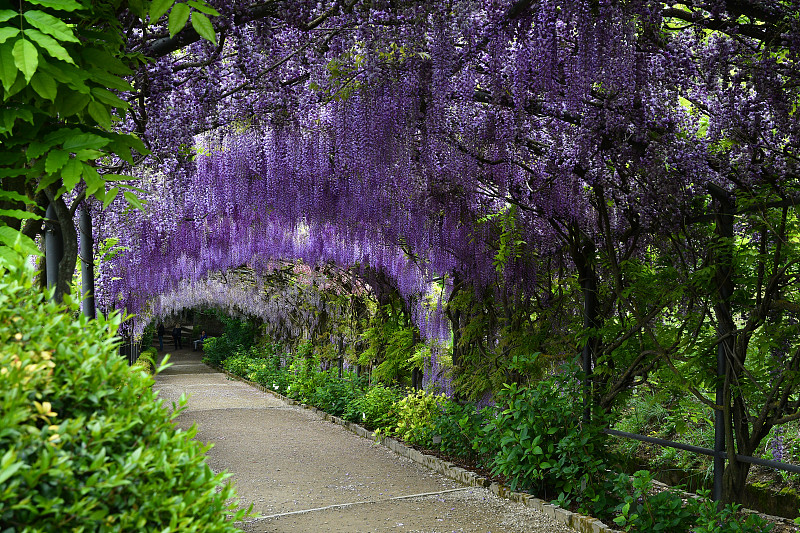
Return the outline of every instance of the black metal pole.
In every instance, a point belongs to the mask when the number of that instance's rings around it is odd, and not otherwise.
[[[717,348],[717,371],[718,383],[716,389],[716,397],[715,401],[718,406],[714,413],[714,443],[713,484],[712,499],[717,502],[721,502],[723,494],[723,477],[725,465],[725,460],[723,455],[726,451],[725,440],[725,428],[724,413],[720,408],[723,404],[724,398],[725,361],[724,347],[721,342]]]
[[[592,267],[592,259],[595,250],[593,245],[589,244],[584,247],[585,263],[581,273],[584,304],[583,313],[585,332],[597,327],[596,317],[597,313],[597,282]],[[592,364],[594,345],[594,336],[588,335],[582,350],[581,362],[584,375],[583,380],[584,406],[583,423],[588,424],[591,420],[591,384]]]
[[[93,242],[91,217],[87,208],[80,209],[79,227],[80,237],[80,250],[82,281],[82,291],[83,295],[82,308],[84,315],[91,319],[96,318],[96,311],[94,293]]]
[[[730,335],[733,324],[729,302],[733,292],[733,260],[729,244],[723,240],[733,238],[733,201],[727,191],[713,185],[708,188],[718,207],[715,217],[716,232],[719,240],[718,252],[714,259],[717,269],[716,279],[718,298],[715,308],[717,316],[719,341],[717,345],[717,380],[715,401],[716,407],[714,414],[714,453],[715,451],[713,470],[714,478],[712,496],[714,501],[721,502],[723,497],[723,478],[726,454],[725,417],[722,408],[725,403],[725,395],[724,391],[727,369],[727,357],[735,339]]]
[[[51,204],[47,206],[46,215],[47,220],[45,238],[46,279],[48,288],[52,288],[56,287],[58,279],[59,265],[64,255],[63,246],[63,239],[57,219],[54,206]]]

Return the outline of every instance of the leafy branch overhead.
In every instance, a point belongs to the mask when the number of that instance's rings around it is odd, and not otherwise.
[[[140,138],[132,132],[127,113],[130,105],[124,96],[134,91],[133,72],[148,60],[145,56],[127,51],[127,35],[118,14],[126,8],[143,22],[156,21],[170,9],[168,21],[171,34],[178,33],[191,18],[191,26],[205,39],[217,41],[209,17],[219,13],[202,1],[191,0],[186,3],[134,1],[109,1],[91,4],[74,0],[32,0],[14,4],[0,3],[0,79],[3,101],[0,111],[0,176],[3,185],[0,197],[0,215],[8,227],[21,232],[0,234],[0,254],[6,255],[17,241],[28,253],[34,250],[32,237],[42,231],[41,218],[43,204],[68,195],[74,201],[93,196],[107,207],[121,191],[126,201],[134,207],[142,208],[129,176],[119,173],[149,152]]]

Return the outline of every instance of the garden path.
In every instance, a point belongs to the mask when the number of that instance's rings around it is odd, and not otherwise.
[[[197,439],[215,445],[208,453],[208,463],[215,472],[228,470],[244,506],[251,504],[258,516],[242,522],[239,527],[248,532],[424,532],[559,533],[572,531],[541,513],[517,503],[498,498],[486,489],[467,487],[423,467],[320,417],[317,413],[288,404],[276,397],[225,376],[202,363],[199,352],[179,350],[171,358],[172,366],[157,376],[155,387],[168,407],[185,392],[189,397],[188,407],[175,420],[184,430],[197,423]]]

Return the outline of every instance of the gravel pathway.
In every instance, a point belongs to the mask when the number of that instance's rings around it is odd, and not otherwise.
[[[230,380],[201,363],[199,352],[177,351],[171,359],[173,366],[157,376],[155,387],[168,407],[184,393],[190,397],[187,409],[175,420],[181,428],[198,425],[197,439],[215,445],[208,453],[208,463],[214,471],[228,470],[244,505],[252,504],[258,516],[241,523],[239,527],[248,532],[414,532],[569,533],[573,531],[539,512],[496,496],[485,489],[464,486],[397,455],[386,448],[356,435],[310,411],[286,404],[282,400],[237,381]]]

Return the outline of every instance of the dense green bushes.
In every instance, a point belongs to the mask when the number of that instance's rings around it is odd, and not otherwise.
[[[152,379],[143,372],[131,372],[125,360],[117,355],[116,331],[120,323],[119,315],[90,321],[78,313],[78,306],[65,297],[65,305],[55,304],[33,286],[30,270],[21,264],[0,271],[0,473],[0,529],[7,531],[171,531],[236,532],[226,514],[243,517],[229,502],[234,490],[223,482],[225,474],[214,474],[205,463],[205,446],[192,439],[194,432],[183,432],[173,425],[172,418],[151,389]]]

